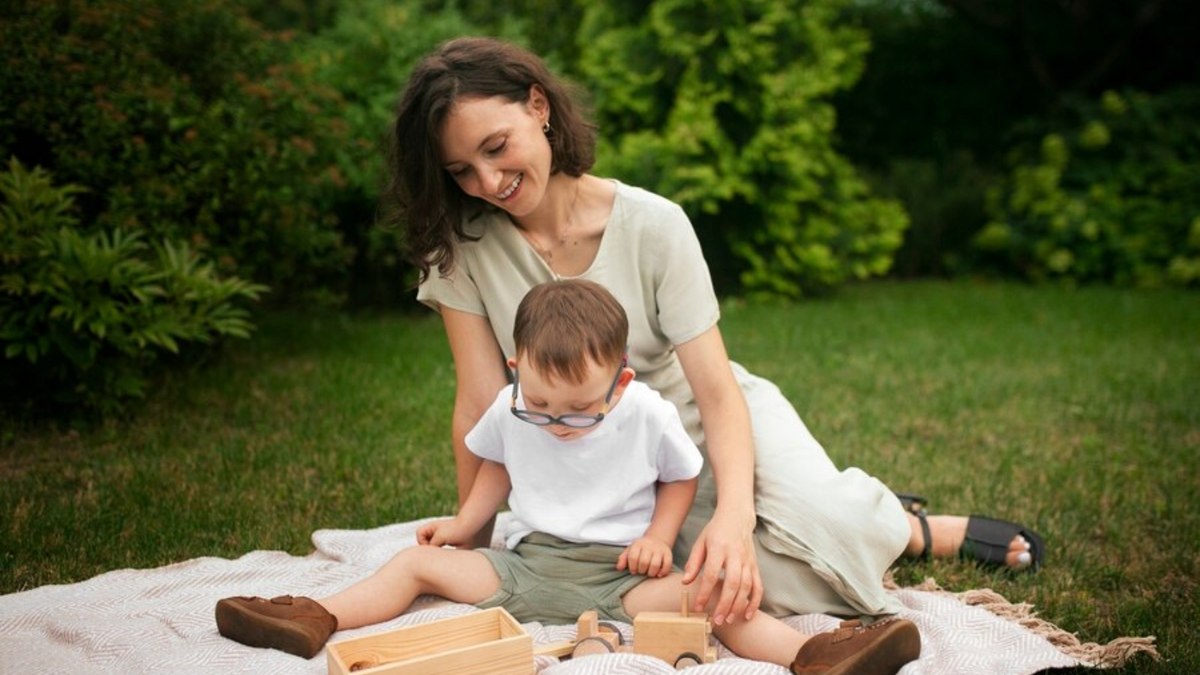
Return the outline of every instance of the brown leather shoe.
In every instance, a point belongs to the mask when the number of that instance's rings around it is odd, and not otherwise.
[[[920,653],[920,638],[918,630],[912,622],[894,617],[881,620],[865,628],[860,620],[842,621],[838,629],[812,636],[799,650],[791,666],[791,672],[797,675],[836,675],[847,673],[858,675],[893,675],[906,664],[918,658]]]
[[[309,659],[317,654],[337,629],[337,619],[314,600],[306,597],[280,596],[269,600],[259,597],[235,597],[222,599],[216,604],[215,615],[219,632],[222,636],[252,647],[272,648]]]

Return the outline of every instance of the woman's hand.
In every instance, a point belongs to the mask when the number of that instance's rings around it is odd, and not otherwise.
[[[683,583],[688,584],[699,578],[699,588],[693,602],[695,611],[703,611],[718,586],[720,595],[711,613],[714,626],[736,621],[738,617],[752,618],[761,603],[763,592],[752,536],[754,519],[733,517],[718,511],[701,532],[693,547],[685,568]]]
[[[628,568],[630,573],[655,577],[663,577],[671,572],[672,564],[672,554],[671,547],[664,542],[649,536],[643,536],[632,543],[620,554],[615,569],[622,570]]]
[[[456,518],[432,521],[420,527],[417,533],[417,540],[419,545],[436,546],[449,546],[460,547],[469,543],[476,532],[476,528],[468,528]]]

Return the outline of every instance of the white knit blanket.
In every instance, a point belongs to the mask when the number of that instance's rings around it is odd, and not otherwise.
[[[256,551],[233,560],[211,557],[193,559],[155,569],[112,571],[76,584],[48,586],[0,597],[0,673],[169,673],[324,674],[327,669],[324,651],[311,661],[270,650],[249,648],[220,637],[212,615],[217,599],[233,595],[291,595],[326,596],[369,574],[399,550],[414,545],[418,521],[362,531],[319,530],[312,536],[316,550],[303,558],[276,551]],[[1053,667],[1108,665],[1073,658],[1023,626],[941,592],[901,589],[893,591],[907,608],[902,615],[918,625],[923,643],[921,659],[903,668],[902,675],[955,673],[1021,675]],[[538,657],[538,672],[547,675],[594,673],[674,673],[666,663],[647,656],[619,653],[559,662],[551,657]],[[404,615],[386,623],[335,634],[334,641],[475,611],[474,607],[423,597]],[[784,675],[786,670],[775,665],[740,659],[722,648],[719,661],[687,671],[699,675]],[[537,644],[571,640],[575,626],[548,626],[532,623],[524,625]],[[822,615],[788,617],[788,623],[807,633],[835,628],[838,619]],[[496,530],[502,533],[507,514],[502,514]],[[621,626],[627,638],[632,638],[630,626]]]

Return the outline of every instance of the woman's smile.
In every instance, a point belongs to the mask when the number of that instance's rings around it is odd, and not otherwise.
[[[518,192],[524,175],[523,173],[519,173],[513,181],[500,193],[496,196],[499,201],[503,202],[509,200],[514,194]]]

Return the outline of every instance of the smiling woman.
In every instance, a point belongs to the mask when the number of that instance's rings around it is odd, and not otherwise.
[[[554,170],[550,101],[541,85],[532,84],[523,102],[510,102],[501,97],[461,99],[451,107],[443,123],[441,150],[446,169],[464,195],[507,212],[520,233],[558,276],[576,276],[587,270],[603,234],[605,221],[611,210],[615,190],[611,183],[588,176],[573,176]]]
[[[714,625],[750,620],[760,607],[775,615],[818,611],[846,615],[886,615],[899,609],[880,583],[887,568],[903,553],[957,554],[966,533],[967,519],[908,515],[886,485],[856,468],[838,470],[776,387],[729,361],[718,324],[720,313],[708,268],[688,217],[678,205],[646,191],[590,174],[595,137],[564,86],[533,54],[495,39],[467,38],[447,42],[417,64],[400,102],[394,132],[392,193],[407,226],[413,261],[422,274],[418,298],[441,314],[455,363],[456,393],[452,436],[461,504],[482,466],[463,441],[506,383],[505,365],[520,357],[512,335],[519,301],[534,285],[555,279],[582,278],[610,290],[629,315],[628,359],[638,379],[675,405],[692,439],[707,453],[698,496],[676,544],[676,557],[687,562],[685,580],[700,582],[694,599],[697,610],[715,598]],[[998,562],[1016,567],[1029,562],[1028,544],[1019,536],[1000,535]],[[557,418],[568,409],[534,410]],[[485,546],[491,538],[485,529],[474,542]]]
[[[515,204],[527,180],[542,181],[538,191],[543,192],[552,176],[579,178],[594,164],[595,128],[581,113],[568,85],[554,77],[537,56],[500,41],[459,39],[453,51],[445,50],[428,55],[410,78],[393,127],[394,140],[390,160],[395,170],[388,188],[389,203],[403,205],[396,215],[408,226],[407,238],[419,271],[427,275],[431,265],[453,266],[455,242],[465,237],[465,216],[477,211],[479,202]],[[486,61],[502,67],[482,69],[462,66]],[[448,128],[451,118],[461,133]]]

